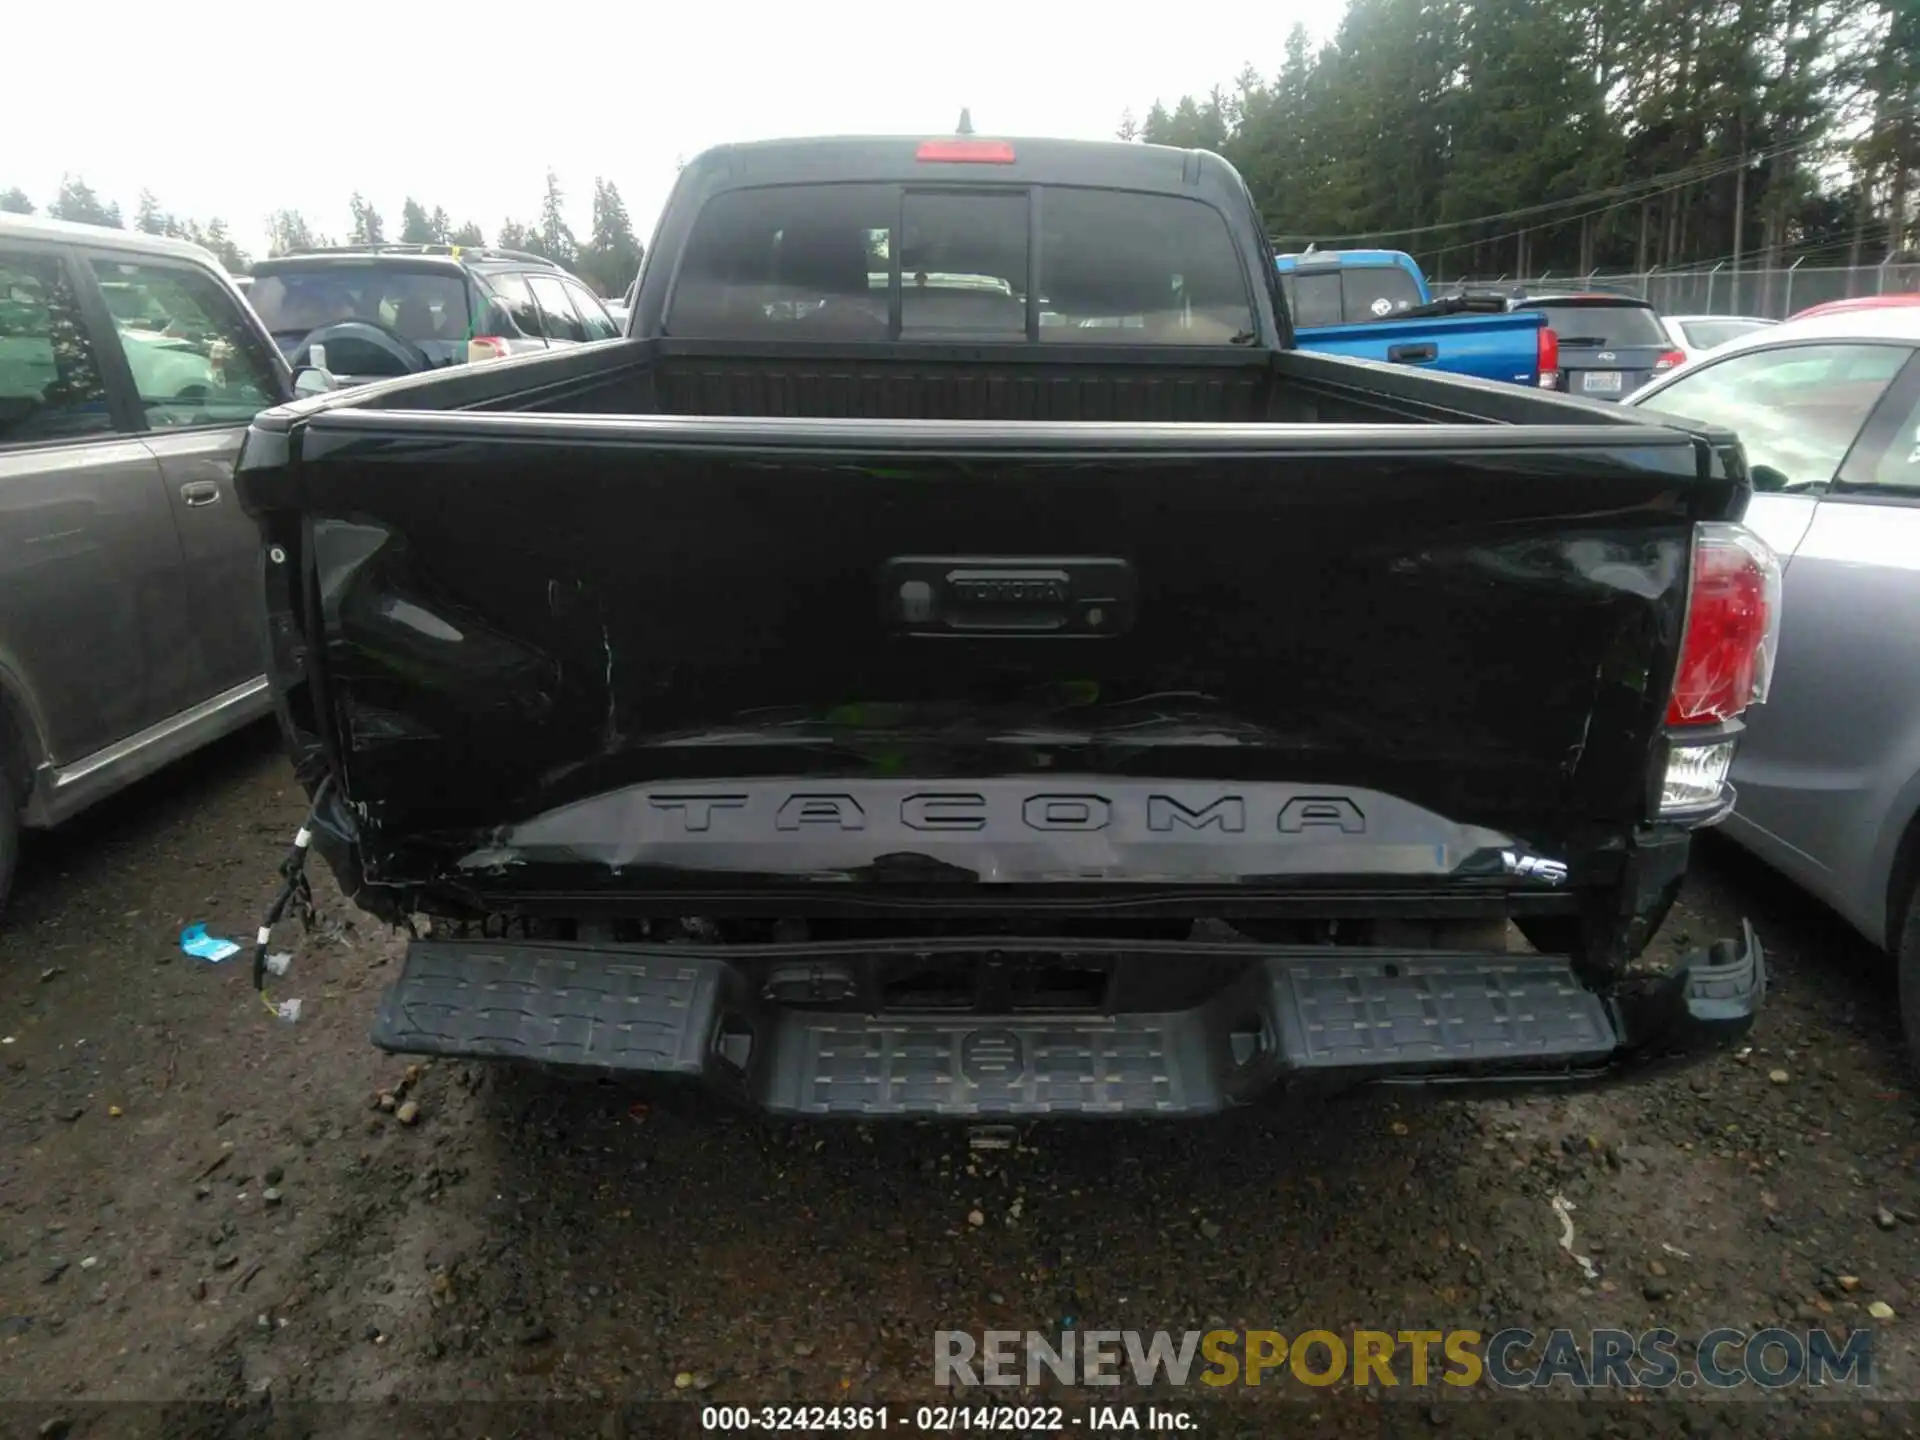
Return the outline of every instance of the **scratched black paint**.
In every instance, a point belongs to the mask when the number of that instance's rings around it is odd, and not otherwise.
[[[1646,819],[1647,775],[1683,615],[1690,524],[1703,507],[1689,451],[1561,450],[1290,456],[1281,430],[1266,454],[889,455],[884,466],[797,451],[778,465],[701,444],[631,448],[564,436],[434,445],[394,436],[356,439],[301,473],[313,563],[327,590],[314,639],[332,708],[324,723],[349,795],[368,806],[362,842],[376,871],[421,876],[500,827],[618,787],[661,781],[723,795],[727,779],[913,776],[928,782],[1054,773],[1299,784],[1380,789],[1447,817],[1568,851]],[[1106,557],[1125,561],[1135,611],[1128,633],[1091,644],[1042,635],[905,635],[874,600],[876,580],[898,556]],[[951,831],[969,819],[965,805],[926,799],[919,822]],[[1084,821],[1042,809],[1040,821],[1072,830]]]

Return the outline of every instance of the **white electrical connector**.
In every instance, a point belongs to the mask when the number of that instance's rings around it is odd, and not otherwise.
[[[266,957],[265,966],[268,973],[276,977],[283,977],[289,972],[293,958],[290,952],[275,952]]]

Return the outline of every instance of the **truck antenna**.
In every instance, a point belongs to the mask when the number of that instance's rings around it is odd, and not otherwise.
[[[967,136],[975,133],[970,114],[970,108],[963,107],[955,133],[959,135]]]

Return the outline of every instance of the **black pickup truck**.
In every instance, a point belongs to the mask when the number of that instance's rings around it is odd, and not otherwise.
[[[719,147],[684,168],[649,249],[626,339],[313,397],[259,417],[237,483],[262,532],[274,694],[299,778],[315,798],[314,842],[358,906],[417,932],[372,1037],[385,1050],[692,1077],[743,1104],[812,1116],[1197,1115],[1291,1084],[1580,1084],[1702,1054],[1746,1034],[1764,993],[1764,959],[1749,927],[1663,966],[1644,953],[1681,884],[1692,830],[1724,815],[1740,712],[1764,696],[1777,623],[1779,563],[1739,522],[1750,488],[1736,438],[1581,400],[1297,350],[1257,212],[1239,176],[1215,155],[1139,145],[969,138],[804,140]]]

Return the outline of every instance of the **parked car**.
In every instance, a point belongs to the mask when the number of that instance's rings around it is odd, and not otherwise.
[[[289,367],[216,260],[197,245],[133,232],[0,214],[0,642],[0,909],[11,884],[22,828],[53,826],[132,781],[269,711],[258,532],[233,495],[232,467],[253,414],[291,399]]]
[[[1728,342],[1779,323],[1765,318],[1715,315],[1668,315],[1662,317],[1667,336],[1688,362]]]
[[[1558,370],[1552,388],[1587,399],[1618,401],[1655,376],[1683,364],[1686,357],[1669,336],[1656,309],[1645,300],[1624,294],[1591,293],[1526,295],[1511,302],[1514,309],[1539,311],[1557,336]]]
[[[635,306],[642,272],[638,271],[618,303],[619,322],[622,335],[627,332],[628,320]]]
[[[1732,773],[1738,799],[1726,833],[1823,901],[1897,961],[1903,1022],[1910,1050],[1920,1052],[1920,661],[1920,306],[1844,310],[1790,321],[1736,340],[1632,398],[1633,408],[1738,429],[1757,489],[1745,519],[1785,558],[1783,616],[1774,686],[1767,705],[1749,715]]]
[[[1275,262],[1297,343],[1300,348],[1531,386],[1557,374],[1556,337],[1543,317],[1529,312],[1509,312],[1499,298],[1490,296],[1476,306],[1463,296],[1436,301],[1418,264],[1404,252],[1384,250],[1337,250],[1278,255]]]
[[[1732,434],[1526,389],[1313,353],[1288,344],[1273,261],[1245,184],[1217,155],[1136,144],[963,138],[802,140],[720,148],[686,166],[666,207],[624,346],[586,347],[320,396],[258,419],[239,479],[269,549],[274,679],[296,772],[315,800],[314,841],[354,901],[377,916],[433,915],[380,1008],[374,1040],[386,1050],[698,1077],[733,1098],[784,1112],[834,1116],[1194,1115],[1278,1086],[1475,1081],[1556,1087],[1700,1054],[1745,1035],[1764,994],[1764,961],[1751,929],[1700,944],[1676,970],[1642,955],[1682,883],[1692,830],[1724,813],[1723,770],[1742,711],[1764,695],[1778,563],[1736,520],[1748,491]],[[1507,950],[1510,918],[1536,951]]]
[[[249,300],[296,371],[311,366],[317,345],[332,377],[351,384],[609,338],[620,332],[597,295],[551,260],[517,250],[443,245],[377,245],[301,251],[256,262]]]
[[[1920,293],[1904,291],[1854,297],[1820,303],[1797,312],[1791,319],[1798,320],[1861,311],[1920,306]]]

